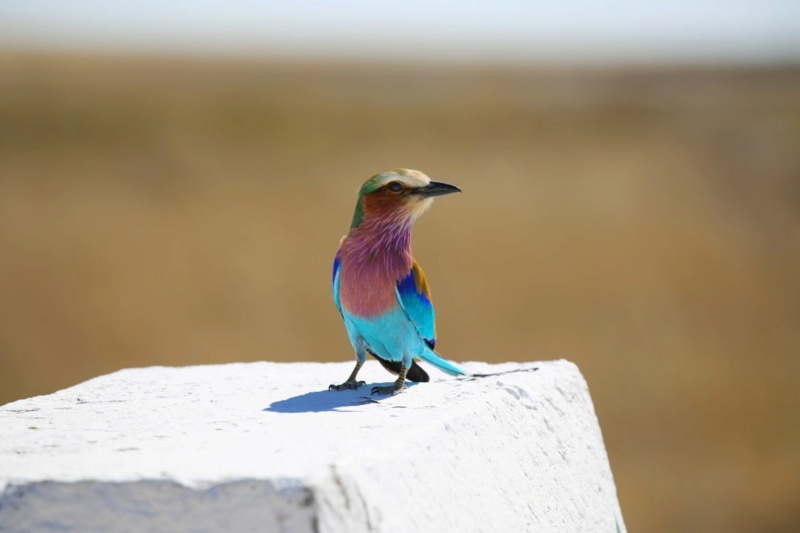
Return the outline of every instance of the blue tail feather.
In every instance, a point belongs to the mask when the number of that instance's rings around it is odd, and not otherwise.
[[[469,377],[470,373],[451,362],[444,359],[431,349],[426,349],[421,356],[421,359],[431,364],[446,373],[455,376],[463,375]]]

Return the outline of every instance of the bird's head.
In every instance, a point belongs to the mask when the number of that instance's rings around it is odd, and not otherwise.
[[[379,217],[401,223],[412,223],[428,209],[432,203],[434,197],[461,191],[458,187],[445,183],[432,181],[423,173],[416,170],[406,169],[396,169],[380,173],[372,177],[361,186],[357,203],[351,227],[356,229],[365,220],[375,217]]]

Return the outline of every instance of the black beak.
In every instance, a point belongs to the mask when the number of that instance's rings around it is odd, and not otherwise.
[[[416,189],[413,193],[425,198],[434,197],[462,191],[458,187],[446,183],[431,181],[428,185]]]

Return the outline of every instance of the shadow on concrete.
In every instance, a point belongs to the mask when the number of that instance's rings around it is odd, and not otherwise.
[[[370,392],[373,386],[387,386],[394,382],[366,384],[357,390],[331,391],[333,390],[314,391],[274,402],[267,407],[263,411],[283,413],[303,413],[312,412],[335,411],[345,407],[351,407],[369,404],[378,404],[383,400],[392,396],[384,395],[371,395]],[[409,389],[417,383],[407,383]]]

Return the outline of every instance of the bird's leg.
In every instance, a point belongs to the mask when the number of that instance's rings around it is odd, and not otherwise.
[[[356,377],[360,369],[364,363],[364,361],[357,361],[356,365],[351,374],[345,382],[339,385],[332,384],[329,386],[329,390],[334,390],[338,391],[343,390],[354,390],[366,383],[363,381],[356,381]]]
[[[393,385],[381,387],[377,386],[372,388],[371,393],[372,395],[379,394],[387,394],[396,395],[407,388],[405,381],[408,368],[404,360],[401,364],[400,370],[398,378]]]

